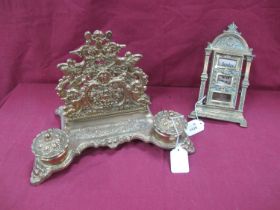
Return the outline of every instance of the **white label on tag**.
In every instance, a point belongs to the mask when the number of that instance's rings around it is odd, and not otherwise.
[[[189,168],[188,153],[186,150],[179,146],[177,146],[177,147],[172,150],[171,150],[170,154],[170,158],[171,172],[174,173],[187,173],[189,172]]]
[[[197,119],[193,120],[189,122],[188,121],[187,128],[185,131],[188,136],[191,136],[196,134],[204,130],[204,122],[200,120]]]

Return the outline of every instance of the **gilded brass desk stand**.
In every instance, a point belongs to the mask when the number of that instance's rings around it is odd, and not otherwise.
[[[197,116],[238,123],[243,127],[247,127],[247,122],[243,115],[243,109],[245,101],[247,89],[249,85],[249,78],[251,63],[253,58],[252,49],[250,48],[245,40],[237,30],[237,26],[233,23],[228,26],[228,29],[223,32],[223,33],[216,37],[212,43],[209,43],[205,51],[205,58],[203,71],[201,75],[201,82],[198,101],[196,108],[190,115],[191,118],[196,118]],[[210,69],[210,78],[207,86],[208,74],[208,69]],[[201,100],[206,94],[206,99],[205,103]],[[204,93],[206,89],[208,93]],[[211,58],[211,62],[209,63],[210,58]]]
[[[136,62],[142,57],[140,54],[125,53],[124,57],[118,57],[118,52],[126,46],[111,41],[112,33],[109,31],[105,33],[98,31],[93,32],[95,33],[85,32],[85,44],[78,49],[71,52],[81,58],[80,63],[70,58],[67,62],[58,65],[64,74],[56,89],[59,96],[64,102],[64,106],[59,107],[55,112],[61,117],[61,129],[51,129],[42,132],[35,137],[32,146],[32,150],[35,156],[35,161],[30,180],[32,184],[39,184],[45,180],[54,173],[63,169],[70,165],[74,157],[78,155],[85,149],[89,147],[97,148],[104,146],[111,148],[115,148],[120,144],[136,139],[142,140],[147,143],[151,143],[163,149],[171,149],[175,147],[176,139],[179,136],[182,145],[190,154],[194,152],[194,146],[185,133],[186,121],[179,113],[171,111],[161,111],[154,118],[149,109],[150,99],[145,93],[146,87],[148,80],[147,75],[140,68],[135,66]],[[177,129],[173,128],[175,123]]]

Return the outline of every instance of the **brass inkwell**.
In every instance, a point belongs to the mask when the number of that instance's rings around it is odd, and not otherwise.
[[[65,104],[56,110],[61,119],[61,129],[51,129],[44,131],[37,135],[33,141],[32,150],[35,156],[35,160],[33,169],[30,180],[32,184],[39,184],[45,180],[54,173],[63,169],[70,165],[74,157],[81,154],[84,149],[91,147],[97,148],[102,147],[114,148],[123,143],[138,139],[147,143],[151,143],[163,149],[171,149],[175,147],[176,143],[176,138],[179,137],[182,147],[186,149],[190,154],[194,152],[194,147],[185,132],[186,122],[184,118],[178,113],[173,111],[161,111],[154,118],[149,109],[150,99],[145,93],[148,80],[147,76],[142,69],[135,65],[142,56],[127,51],[123,57],[118,56],[119,51],[126,46],[111,41],[112,33],[109,31],[105,33],[97,30],[93,33],[89,32],[85,32],[85,44],[70,53],[78,56],[81,60],[68,59],[66,63],[59,64],[58,67],[64,74],[56,88],[57,93]],[[174,126],[176,126],[176,133]]]

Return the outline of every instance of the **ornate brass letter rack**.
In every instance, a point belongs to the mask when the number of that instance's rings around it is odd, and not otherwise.
[[[203,71],[201,77],[201,82],[198,100],[199,101],[196,106],[196,113],[194,110],[190,115],[191,118],[195,118],[197,111],[197,116],[238,123],[243,127],[247,127],[247,122],[243,115],[243,110],[247,89],[249,85],[249,76],[251,63],[253,58],[252,51],[245,40],[237,30],[237,26],[233,23],[228,26],[228,29],[223,32],[223,33],[216,37],[212,43],[209,43],[205,51],[205,58]],[[211,71],[207,94],[205,103],[201,100],[204,96],[208,74],[207,72],[210,67]],[[244,59],[246,63],[246,67],[242,83],[240,86],[242,78],[243,64]],[[239,105],[237,109],[236,105],[239,94],[239,90],[241,91],[239,99]],[[212,61],[209,66],[209,60],[212,53]]]
[[[177,137],[180,138],[181,145],[191,154],[195,150],[193,144],[185,133],[186,121],[179,113],[172,111],[161,111],[154,117],[151,113],[148,106],[150,102],[149,98],[145,93],[148,78],[141,68],[135,66],[136,62],[142,57],[140,54],[125,53],[124,57],[118,57],[119,51],[126,46],[111,41],[112,33],[109,31],[105,33],[98,31],[93,32],[95,33],[85,32],[85,44],[70,53],[77,55],[81,58],[80,63],[70,58],[67,62],[58,65],[64,74],[56,89],[59,96],[64,102],[64,106],[59,107],[55,112],[61,117],[61,129],[51,129],[42,132],[35,137],[32,146],[32,150],[35,156],[35,161],[30,180],[32,184],[39,184],[45,180],[54,173],[63,169],[70,165],[74,157],[78,155],[85,149],[89,147],[97,148],[104,146],[111,148],[115,148],[120,144],[136,139],[142,140],[147,143],[151,143],[163,149],[171,149],[175,147]],[[173,128],[175,123],[177,129]]]

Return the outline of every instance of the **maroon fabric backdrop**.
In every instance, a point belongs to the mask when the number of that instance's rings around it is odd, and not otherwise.
[[[280,50],[280,0],[274,0],[131,0],[51,0],[1,0],[0,8],[0,99],[6,96],[6,100],[2,100],[0,113],[0,210],[67,209],[144,209],[249,210],[280,210],[280,167],[279,163],[280,145],[279,137],[280,111],[280,91],[265,91],[252,89],[269,89],[280,90],[279,54]],[[115,150],[104,149],[85,151],[84,155],[74,161],[71,167],[55,175],[39,187],[33,187],[28,183],[34,159],[30,146],[34,137],[41,131],[51,127],[59,127],[59,119],[52,112],[62,103],[56,95],[54,90],[55,84],[21,84],[11,91],[18,83],[55,83],[63,75],[56,68],[57,64],[68,59],[68,52],[80,46],[83,42],[83,35],[86,30],[112,30],[114,42],[127,44],[126,50],[145,55],[139,64],[150,77],[148,85],[168,87],[149,87],[148,92],[152,100],[151,109],[154,114],[163,109],[171,109],[186,115],[192,111],[198,92],[198,88],[185,88],[199,86],[204,57],[204,48],[234,20],[256,56],[252,68],[250,80],[251,84],[246,101],[245,114],[250,128],[244,129],[235,124],[205,119],[206,127],[204,132],[192,137],[197,151],[195,155],[190,156],[190,174],[174,175],[170,173],[169,162],[169,153],[154,146],[137,142],[121,146]],[[184,88],[174,88],[171,86],[184,86]]]
[[[149,85],[166,86],[198,86],[203,63],[204,49],[207,43],[224,30],[228,24],[234,21],[257,56],[252,65],[251,88],[280,89],[279,55],[280,49],[279,41],[280,23],[280,2],[276,0],[238,0],[234,1],[222,0],[180,0],[176,1],[164,0],[85,0],[41,1],[35,0],[24,1],[16,0],[1,0],[0,5],[0,38],[1,42],[0,53],[0,99],[19,83],[26,82],[56,82],[61,74],[56,68],[57,64],[64,61],[68,56],[68,51],[75,49],[83,42],[83,35],[86,30],[93,31],[97,29],[113,31],[113,37],[116,42],[127,44],[127,49],[135,53],[140,53],[144,55],[140,65],[150,77]]]

